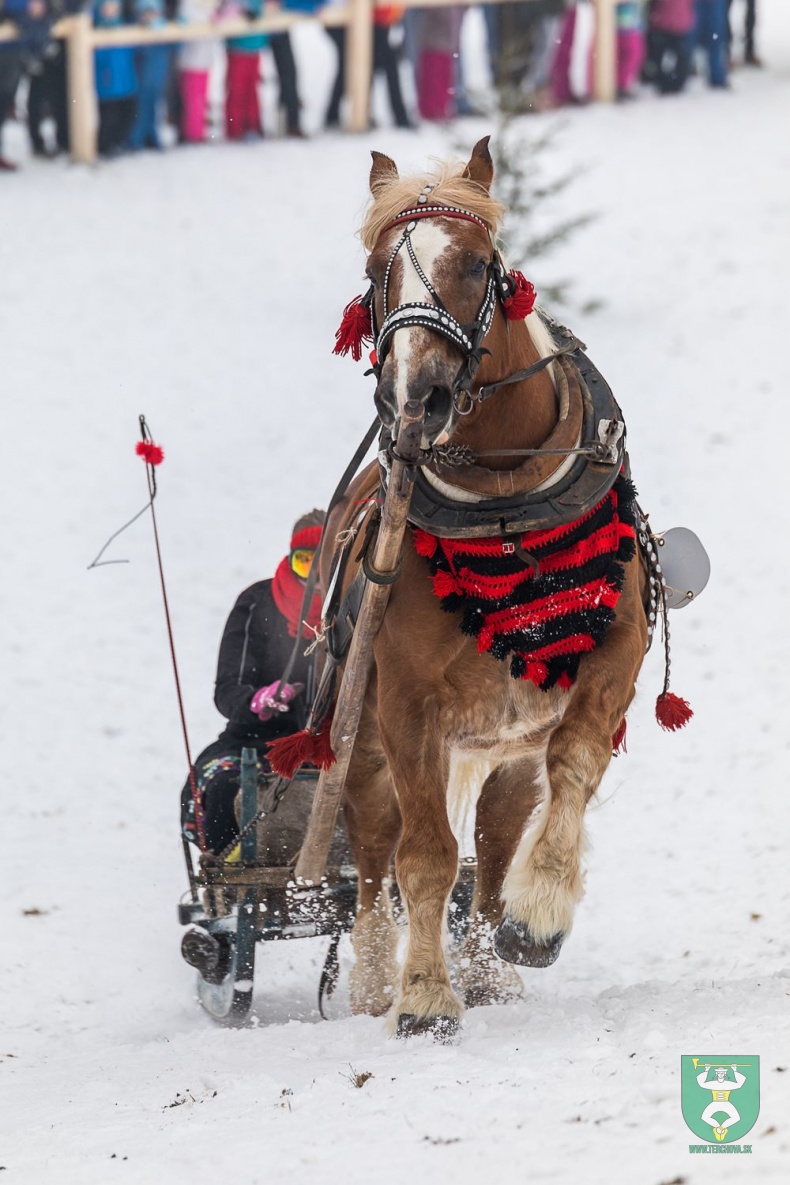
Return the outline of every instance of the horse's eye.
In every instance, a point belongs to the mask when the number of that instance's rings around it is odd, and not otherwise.
[[[480,258],[470,267],[470,275],[475,278],[480,278],[486,270],[487,262],[484,258]]]
[[[375,277],[370,270],[366,270],[365,275],[366,278],[374,288],[377,286],[377,281]]]

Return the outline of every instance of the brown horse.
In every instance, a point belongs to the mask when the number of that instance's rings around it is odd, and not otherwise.
[[[474,628],[459,628],[459,602],[440,603],[461,569],[430,556],[436,538],[463,546],[493,540],[504,556],[509,581],[540,573],[545,561],[524,549],[541,534],[595,514],[627,460],[614,400],[607,417],[594,409],[594,391],[608,390],[572,335],[553,336],[538,311],[513,318],[512,301],[530,297],[522,276],[505,272],[494,241],[503,210],[490,194],[493,170],[487,139],[478,142],[466,166],[447,167],[435,176],[400,180],[395,162],[375,152],[370,180],[372,200],[363,228],[378,380],[374,401],[383,425],[394,436],[406,400],[425,404],[424,455],[401,566],[374,649],[374,665],[346,785],[345,814],[359,875],[358,913],[352,938],[356,959],[351,986],[353,1011],[381,1014],[392,1007],[393,1023],[400,1034],[431,1031],[448,1037],[457,1029],[464,1005],[505,999],[521,989],[510,963],[545,967],[556,959],[583,891],[584,812],[612,757],[613,736],[623,723],[646,648],[645,569],[633,544],[619,570],[604,632],[556,679],[529,652],[508,666],[508,649],[485,648]],[[452,986],[445,951],[445,918],[458,867],[458,846],[449,818],[471,762],[483,771],[474,820],[478,869],[470,926]],[[329,524],[329,535],[343,531],[380,484],[379,464],[362,474]],[[409,924],[405,963],[399,975],[388,881],[393,861]]]

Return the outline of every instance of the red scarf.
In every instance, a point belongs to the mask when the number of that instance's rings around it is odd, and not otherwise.
[[[272,583],[272,591],[276,606],[287,622],[289,635],[295,638],[302,616],[302,604],[304,595],[305,583],[297,577],[290,567],[290,554],[282,559],[275,572]],[[323,529],[319,526],[305,528],[293,535],[290,545],[290,550],[301,549],[316,549]],[[314,594],[307,615],[306,624],[302,626],[302,637],[307,638],[312,637],[312,629],[320,625],[322,600],[318,594]]]

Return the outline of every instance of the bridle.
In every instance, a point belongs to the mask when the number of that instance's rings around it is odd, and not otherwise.
[[[426,186],[418,199],[418,204],[401,212],[382,228],[381,234],[395,227],[403,226],[403,232],[390,253],[385,269],[382,291],[384,321],[377,325],[373,285],[362,299],[370,308],[375,349],[372,359],[372,371],[380,380],[383,364],[391,347],[393,335],[400,329],[422,327],[447,338],[461,351],[463,358],[452,387],[453,407],[458,415],[467,415],[473,410],[477,396],[471,392],[475,374],[486,352],[483,343],[491,327],[498,302],[513,294],[513,282],[506,272],[499,252],[494,244],[491,229],[482,218],[463,208],[428,203],[428,194],[433,186]],[[411,237],[419,220],[438,217],[464,220],[480,226],[492,241],[492,257],[488,262],[486,289],[475,319],[464,325],[450,312],[420,265]],[[405,302],[390,310],[390,280],[393,266],[403,247],[433,303],[426,301]]]

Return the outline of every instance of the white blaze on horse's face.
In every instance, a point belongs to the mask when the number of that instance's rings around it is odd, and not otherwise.
[[[410,397],[409,391],[419,370],[421,355],[418,338],[431,334],[423,329],[404,329],[395,334],[393,346],[395,373],[395,393],[399,415]],[[434,220],[426,220],[417,224],[411,238],[420,266],[432,285],[436,288],[436,274],[438,262],[451,243],[449,234]],[[400,253],[402,267],[398,304],[423,301],[432,304],[431,297],[406,251]]]
[[[425,437],[432,442],[447,427],[453,415],[452,384],[461,361],[452,348],[441,336],[421,327],[399,329],[393,334],[391,347],[383,368],[381,391],[386,402],[390,403],[395,418],[400,418],[405,405],[411,398],[423,402],[426,408]],[[441,262],[452,242],[451,235],[435,220],[427,219],[419,222],[411,233],[411,241],[421,269],[441,298],[450,305],[453,295],[442,291]],[[390,278],[389,313],[401,305],[416,302],[432,304],[433,300],[406,250],[402,247]]]

